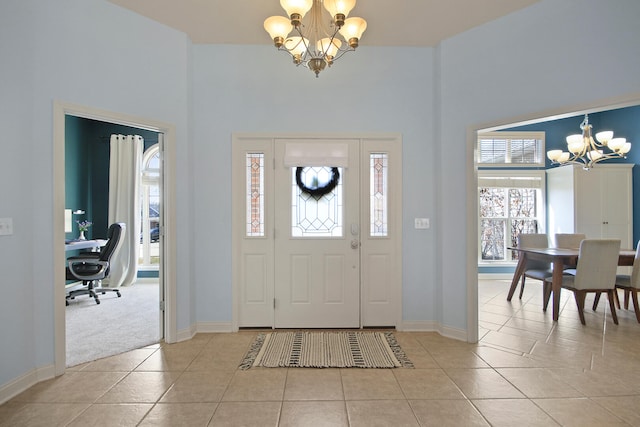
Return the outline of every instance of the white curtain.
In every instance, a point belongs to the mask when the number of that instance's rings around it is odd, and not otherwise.
[[[108,217],[109,223],[122,222],[126,224],[126,229],[121,246],[111,258],[110,277],[107,285],[111,287],[128,286],[135,282],[137,275],[141,218],[140,191],[140,180],[142,164],[143,138],[137,135],[111,135],[110,146],[109,191],[109,210]]]

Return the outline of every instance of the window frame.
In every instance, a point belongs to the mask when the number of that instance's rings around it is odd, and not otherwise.
[[[523,168],[546,167],[545,135],[545,131],[494,131],[492,132],[486,132],[478,133],[476,143],[476,159],[479,167],[494,168]],[[521,140],[524,139],[533,139],[540,141],[537,147],[539,151],[538,154],[538,162],[532,163],[513,163],[509,161],[512,156],[513,150],[510,149],[513,140]],[[482,162],[482,151],[480,145],[481,139],[503,139],[507,140],[507,148],[505,151],[505,157],[507,161],[503,163],[496,163]]]
[[[481,223],[483,218],[480,215],[481,211],[480,200],[480,188],[483,188],[481,184],[483,179],[500,178],[513,178],[518,179],[528,178],[540,180],[539,197],[537,202],[538,222],[538,233],[546,233],[547,222],[546,186],[546,172],[544,169],[514,170],[491,170],[483,169],[478,171],[478,183],[476,191],[477,203],[477,209],[478,232],[477,236],[478,254],[477,260],[478,266],[485,267],[490,266],[494,267],[499,266],[514,266],[518,260],[482,260],[482,232]],[[505,235],[505,257],[507,256],[508,251],[506,247],[510,246],[511,238],[511,227],[508,226],[511,219],[508,207],[506,209],[506,217],[507,225]],[[503,186],[505,187],[488,187],[491,188],[503,188],[507,189],[516,187]]]
[[[151,220],[149,213],[150,186],[157,186],[160,200],[160,208],[162,203],[161,182],[162,154],[160,148],[160,144],[156,143],[148,147],[143,154],[141,173],[140,193],[142,210],[141,215],[141,234],[142,240],[140,250],[139,259],[141,258],[143,262],[138,264],[138,271],[159,271],[159,264],[151,263],[145,263],[151,259],[150,249],[152,244],[160,245],[159,240],[156,242],[150,242],[150,226],[145,226],[145,224],[150,224]],[[147,166],[157,154],[159,157],[160,164],[158,168],[151,168]],[[158,218],[158,225],[159,227],[161,218]]]

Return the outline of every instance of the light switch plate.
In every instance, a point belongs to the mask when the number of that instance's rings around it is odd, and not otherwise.
[[[430,222],[429,218],[415,218],[415,229],[429,229],[430,227]]]
[[[0,218],[0,235],[12,235],[13,233],[13,225],[12,218]]]

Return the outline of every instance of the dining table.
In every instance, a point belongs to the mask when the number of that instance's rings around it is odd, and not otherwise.
[[[549,262],[552,266],[553,321],[557,321],[559,316],[560,301],[563,273],[565,268],[576,268],[579,256],[579,249],[551,248],[541,248],[509,247],[508,249],[519,252],[518,261],[507,297],[507,302],[511,300],[520,280],[526,269],[526,264],[529,259]],[[636,251],[629,249],[621,249],[619,255],[618,266],[632,266],[634,261]]]

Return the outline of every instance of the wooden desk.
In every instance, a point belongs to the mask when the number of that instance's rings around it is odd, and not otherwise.
[[[97,249],[107,244],[107,240],[101,239],[94,239],[92,240],[76,240],[70,241],[65,243],[65,251],[85,249]]]
[[[576,267],[578,258],[579,251],[575,249],[545,248],[521,248],[509,247],[510,250],[517,250],[519,253],[519,258],[509,291],[507,301],[511,300],[519,282],[526,268],[527,259],[535,259],[550,262],[553,266],[552,285],[553,301],[553,320],[557,322],[559,314],[560,294],[562,283],[562,278],[564,267]],[[632,266],[635,258],[635,251],[624,249],[620,251],[618,266]]]

